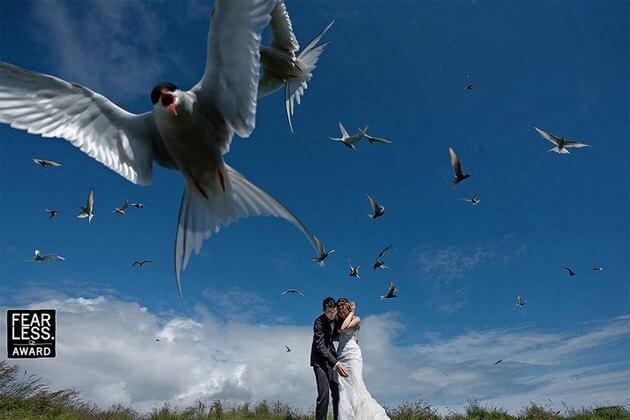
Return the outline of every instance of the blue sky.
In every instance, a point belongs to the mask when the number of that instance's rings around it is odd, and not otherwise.
[[[135,302],[155,316],[160,329],[174,319],[215,320],[226,328],[234,322],[247,326],[302,330],[308,346],[308,329],[326,295],[353,297],[363,316],[371,316],[385,331],[370,333],[391,345],[390,354],[410,355],[414,348],[456,344],[473,333],[490,340],[491,334],[580,337],[621,324],[620,333],[588,350],[588,356],[545,366],[544,373],[611,364],[628,386],[630,367],[621,354],[630,349],[627,314],[630,308],[627,261],[630,254],[628,167],[630,130],[629,5],[623,3],[499,2],[288,2],[297,39],[304,45],[333,18],[336,23],[326,37],[329,42],[294,120],[295,135],[288,132],[280,93],[259,100],[256,129],[250,140],[235,139],[226,161],[289,208],[330,248],[336,249],[323,270],[310,261],[314,252],[298,231],[282,220],[255,217],[231,226],[208,240],[183,275],[184,303],[177,296],[171,257],[183,181],[179,174],[156,167],[151,188],[136,187],[60,139],[44,139],[0,125],[0,305],[11,307],[55,302],[61,307],[106,295],[108,303]],[[1,4],[0,60],[83,84],[136,113],[150,109],[149,93],[155,84],[168,80],[187,90],[203,73],[210,6],[203,2],[94,2],[5,2]],[[392,146],[360,144],[356,153],[327,139],[337,136],[337,120],[352,131],[368,123],[371,134],[396,140]],[[562,156],[547,152],[551,145],[534,133],[534,126],[593,145]],[[448,147],[454,147],[471,178],[452,191]],[[379,388],[377,368],[367,371],[368,388],[386,404],[403,396]],[[519,387],[499,386],[483,398],[519,404]],[[91,225],[75,216],[92,186],[95,190],[95,217]],[[67,257],[64,263],[27,264],[35,248]],[[391,268],[374,274],[369,268],[377,252],[390,243],[394,248],[385,258]],[[367,192],[386,205],[386,215],[375,221],[368,219]],[[514,351],[504,375],[523,374],[526,355]],[[111,212],[126,199],[147,204],[144,210],[130,209],[124,218]],[[399,288],[399,299],[387,301],[377,299],[391,279]],[[65,166],[46,170],[32,164],[31,158],[58,160]],[[347,257],[363,268],[361,280],[347,278]],[[469,196],[480,190],[482,202],[474,208],[453,198]],[[139,272],[130,266],[137,257],[156,261]],[[290,286],[304,291],[305,297],[285,297],[279,293]],[[583,389],[586,397],[604,392],[599,381]],[[32,365],[54,377],[51,361]],[[513,305],[517,293],[528,300],[523,311]],[[308,353],[295,360],[296,369],[306,369]],[[436,405],[456,404],[443,395],[434,395]],[[59,208],[59,215],[49,222],[44,208]],[[579,275],[568,279],[563,266],[571,266]],[[314,384],[304,379],[307,404]],[[466,92],[467,72],[475,88]],[[99,399],[91,383],[85,393]],[[592,266],[604,266],[602,273],[590,273]],[[254,396],[266,394],[249,383]],[[129,390],[131,403],[139,399]]]

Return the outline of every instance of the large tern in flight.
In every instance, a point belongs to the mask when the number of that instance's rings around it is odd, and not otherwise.
[[[206,68],[200,81],[189,90],[182,90],[171,83],[159,83],[151,92],[152,110],[138,116],[119,107],[103,96],[83,86],[67,82],[56,77],[25,70],[11,64],[0,62],[0,122],[46,137],[63,137],[82,151],[135,184],[146,186],[151,184],[153,162],[178,171],[185,177],[185,187],[180,209],[174,256],[177,286],[181,297],[181,273],[186,267],[193,250],[199,254],[203,242],[220,229],[241,218],[257,215],[282,217],[298,227],[315,247],[313,238],[300,221],[277,201],[224,162],[223,155],[227,153],[234,133],[246,139],[254,131],[259,77],[261,31],[269,23],[275,0],[216,0],[212,15],[208,40]]]

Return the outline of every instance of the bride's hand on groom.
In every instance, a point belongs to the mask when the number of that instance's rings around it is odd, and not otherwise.
[[[336,365],[336,368],[338,372],[341,376],[346,377],[348,376],[348,373],[346,368],[342,363],[338,362]]]

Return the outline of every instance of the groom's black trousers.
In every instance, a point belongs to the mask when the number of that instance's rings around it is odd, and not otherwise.
[[[329,394],[332,393],[333,409],[333,415],[335,420],[337,420],[338,414],[339,389],[338,384],[335,380],[331,371],[331,376],[327,375],[326,371],[319,366],[315,366],[313,367],[316,378],[318,396],[317,394],[316,411],[315,416],[316,420],[326,420],[328,411],[329,401]]]

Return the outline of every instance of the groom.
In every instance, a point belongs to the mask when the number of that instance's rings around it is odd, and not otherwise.
[[[337,361],[337,355],[332,341],[337,337],[337,312],[335,299],[329,296],[323,300],[323,313],[315,320],[313,330],[314,331],[311,351],[310,364],[314,370],[317,385],[316,420],[325,420],[327,416],[329,401],[329,394],[332,393],[334,419],[337,420],[338,412],[338,408],[339,392],[337,380],[334,373],[335,368],[343,377],[349,375],[344,365]]]

